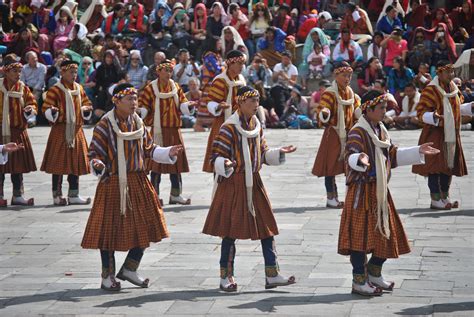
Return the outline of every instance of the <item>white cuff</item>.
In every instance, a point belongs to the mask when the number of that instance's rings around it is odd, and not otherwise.
[[[419,153],[420,146],[412,146],[414,147],[398,148],[397,151],[397,166],[412,165],[424,164],[425,163],[424,158],[424,154]]]
[[[472,116],[472,102],[468,102],[470,103],[465,103],[460,106],[460,111],[462,116]]]
[[[214,163],[214,169],[216,174],[223,177],[228,178],[231,176],[234,170],[234,168],[233,167],[227,168],[225,166],[225,159],[226,158],[218,156],[220,157],[217,157]]]
[[[86,107],[81,107],[81,112],[83,120],[87,121],[91,119],[93,111],[92,110],[91,108],[89,111],[89,115],[87,116],[84,115],[84,108]]]
[[[286,159],[285,157],[285,153],[280,153],[280,148],[275,148],[277,149],[270,149],[265,152],[265,163],[271,166],[276,166],[280,165],[284,163]]]
[[[210,101],[207,105],[208,110],[213,116],[217,117],[221,115],[222,113],[222,109],[218,111],[217,109],[219,105],[218,103],[214,101]]]
[[[33,110],[28,116],[25,112],[23,113],[26,120],[28,120],[32,118],[36,117],[37,113],[37,112]]]
[[[429,124],[434,126],[438,126],[439,122],[439,120],[434,118],[434,112],[425,112],[422,118],[424,123]]]
[[[103,176],[106,170],[105,165],[101,160],[97,159],[91,159],[89,165],[90,163],[90,168],[92,172],[92,175],[95,176],[99,177],[99,178]],[[104,168],[100,171],[99,171],[94,168],[94,163],[96,162],[104,164]]]
[[[177,160],[177,157],[170,157],[170,152],[171,146],[169,147],[162,147],[156,146],[153,152],[152,157],[155,162],[163,164],[175,164]]]
[[[330,109],[326,108],[323,108],[326,110],[321,110],[318,115],[319,119],[322,123],[326,123],[330,120],[331,114],[331,113]],[[325,117],[324,119],[323,113],[327,115],[326,119]]]
[[[189,102],[185,102],[181,104],[180,107],[181,112],[183,115],[190,116],[194,115],[195,110],[194,106],[191,111],[189,108]]]
[[[391,117],[389,118],[394,117],[396,116],[396,111],[392,109],[392,110],[387,111],[385,114],[386,117]]]
[[[47,120],[53,123],[58,119],[58,114],[60,113],[56,112],[56,113],[53,117],[52,112],[52,111],[50,108],[45,111],[45,116]]]
[[[364,172],[367,170],[367,166],[362,166],[358,165],[358,164],[360,153],[352,153],[354,154],[349,155],[348,162],[349,166],[354,170],[360,172]]]
[[[146,109],[147,108],[141,107],[137,109],[137,111],[140,116],[142,120],[144,120],[148,114],[148,110]]]
[[[3,153],[3,145],[0,145],[0,165],[5,165],[8,161],[8,153],[3,154],[2,151]]]

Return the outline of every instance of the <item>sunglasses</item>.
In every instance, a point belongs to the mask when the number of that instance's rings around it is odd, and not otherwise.
[[[83,62],[83,65],[91,65],[91,63],[89,62]]]

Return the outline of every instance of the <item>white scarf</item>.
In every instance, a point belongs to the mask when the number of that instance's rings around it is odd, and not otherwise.
[[[454,166],[454,158],[456,147],[456,141],[455,120],[454,116],[453,109],[450,103],[449,98],[456,97],[457,101],[457,104],[460,104],[458,93],[459,91],[456,85],[452,82],[450,82],[450,85],[453,90],[451,93],[446,93],[444,89],[440,85],[438,76],[436,76],[430,83],[428,86],[432,86],[436,87],[440,94],[442,95],[443,99],[444,133],[447,165],[451,170]]]
[[[171,92],[165,93],[159,92],[158,79],[157,79],[151,82],[151,84],[155,95],[154,114],[154,120],[153,124],[154,138],[155,143],[160,146],[163,146],[163,139],[161,123],[161,119],[160,112],[161,114],[160,103],[160,99],[165,99],[173,97],[175,102],[175,106],[179,108],[179,101],[178,90],[176,85],[174,81],[170,79],[170,84],[172,88]]]
[[[226,98],[226,103],[231,106],[230,107],[225,109],[224,112],[224,119],[227,120],[232,114],[232,104],[233,88],[236,87],[241,87],[246,85],[246,83],[245,79],[242,74],[239,74],[238,79],[235,81],[231,80],[228,76],[226,71],[216,76],[214,80],[219,78],[224,79],[228,87],[228,90]]]
[[[78,96],[79,100],[79,108],[82,104],[80,85],[74,82],[73,85],[75,90],[70,90],[65,87],[60,81],[55,85],[63,91],[65,95],[66,105],[66,142],[69,148],[73,148],[75,145],[76,120],[76,115],[74,101],[73,96]]]
[[[408,115],[415,110],[417,104],[419,103],[420,97],[421,96],[420,92],[417,91],[413,99],[413,104],[415,107],[415,108],[409,109],[409,98],[407,95],[403,98],[402,103],[402,109],[405,114]]]
[[[336,97],[338,118],[337,119],[337,124],[334,128],[339,136],[341,146],[339,160],[343,159],[344,152],[347,134],[346,130],[345,121],[345,114],[344,107],[349,106],[353,107],[354,101],[355,103],[354,93],[350,86],[348,86],[350,98],[349,100],[343,100],[339,94],[337,82],[334,80],[331,85],[331,86],[326,89],[326,91],[334,93]]]
[[[119,127],[117,123],[115,113],[113,109],[105,115],[111,123],[112,128],[115,133],[117,137],[117,149],[118,169],[120,192],[120,211],[121,215],[125,215],[127,207],[130,204],[128,192],[129,191],[127,179],[127,163],[125,155],[124,144],[125,141],[140,140],[140,148],[141,150],[143,145],[144,125],[142,120],[135,112],[132,116],[138,128],[137,130],[130,132],[122,132]]]
[[[383,123],[378,123],[381,131],[381,136],[383,136],[387,139],[385,141],[381,141],[374,131],[371,125],[367,121],[364,116],[359,118],[358,123],[353,127],[361,127],[367,132],[375,146],[376,179],[377,214],[377,223],[376,227],[385,238],[389,239],[390,237],[389,217],[388,200],[387,196],[388,192],[388,179],[386,162],[386,158],[383,152],[383,148],[388,150],[391,144],[388,132]]]
[[[10,115],[10,110],[9,97],[20,99],[21,108],[23,111],[24,105],[23,92],[24,88],[24,84],[20,81],[20,91],[8,91],[4,85],[4,77],[0,81],[0,90],[3,95],[3,109],[2,124],[2,128],[3,144],[7,144],[7,143],[11,142],[11,138]]]
[[[256,138],[257,153],[260,153],[260,133],[261,127],[260,122],[256,116],[254,116],[250,119],[256,123],[256,127],[251,131],[247,131],[242,128],[240,120],[238,110],[228,118],[224,124],[233,124],[241,136],[241,138],[245,170],[245,182],[247,194],[247,203],[249,211],[255,218],[255,212],[253,204],[253,174],[252,163],[249,144],[248,141],[249,138]]]

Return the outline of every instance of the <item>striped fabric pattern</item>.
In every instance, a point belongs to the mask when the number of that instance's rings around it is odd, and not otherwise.
[[[176,105],[173,97],[160,100],[160,109],[161,127],[166,128],[181,128],[181,116],[180,105]],[[156,97],[154,93],[151,83],[145,87],[143,92],[140,96],[138,101],[139,107],[145,108],[148,112],[144,121],[147,126],[153,126],[155,101]],[[165,93],[171,92],[172,90],[170,83],[162,84],[158,81],[159,88],[160,92]],[[175,83],[178,89],[178,95],[180,104],[188,101],[183,91],[179,85]]]
[[[418,119],[423,123],[423,117],[424,113],[429,112],[436,112],[441,115],[445,114],[444,113],[443,106],[443,98],[437,88],[433,86],[428,86],[421,92],[420,100],[416,107]],[[461,124],[460,106],[462,103],[464,98],[463,98],[462,94],[459,94],[460,99],[460,103],[458,104],[455,97],[450,98],[450,102],[451,106],[452,106],[456,129],[459,129]]]
[[[331,113],[330,118],[328,124],[332,126],[336,126],[337,124],[338,112],[335,93],[330,92],[322,92],[320,103],[317,109],[318,114],[324,108],[329,109]],[[345,121],[346,131],[350,130],[355,123],[356,119],[354,115],[354,111],[360,106],[360,100],[355,97],[354,107],[344,107],[345,111]],[[347,89],[343,90],[339,89],[339,94],[341,98],[345,100],[349,99],[349,93]]]
[[[24,118],[24,113],[20,103],[20,99],[9,97],[10,107],[10,128],[27,129],[27,121],[25,117]],[[34,111],[37,111],[37,102],[34,96],[26,85],[24,85],[23,91],[24,107],[31,106],[33,107]],[[7,90],[19,92],[21,83],[17,82],[13,87],[9,87],[6,80],[5,83],[5,87]],[[3,94],[0,90],[0,122],[2,122],[3,116]]]

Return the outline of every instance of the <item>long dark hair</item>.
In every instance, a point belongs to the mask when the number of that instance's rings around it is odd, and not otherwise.
[[[220,37],[211,35],[208,35],[205,40],[203,44],[203,50],[204,54],[207,52],[212,52],[216,54],[221,54],[217,47],[217,43],[220,39]]]
[[[402,77],[404,77],[406,72],[405,69],[405,63],[402,57],[400,56],[396,56],[393,61],[394,62],[398,63],[400,65],[400,69],[398,71],[396,70]]]

